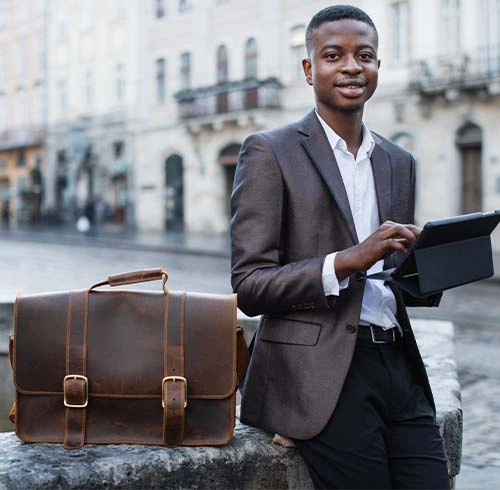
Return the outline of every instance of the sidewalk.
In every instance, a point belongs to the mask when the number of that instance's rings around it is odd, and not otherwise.
[[[73,227],[61,226],[44,226],[28,229],[0,229],[0,239],[81,245],[86,246],[98,246],[115,248],[189,254],[212,257],[230,257],[230,243],[228,235],[215,236],[177,232],[157,232],[125,231],[115,225],[101,225],[96,233],[92,235],[87,235],[80,233]],[[485,280],[500,283],[500,252],[493,253],[494,276]]]
[[[88,235],[78,232],[75,228],[67,226],[40,226],[32,228],[14,229],[6,229],[0,228],[0,239],[7,239],[15,241],[31,241],[45,243],[56,243],[77,245],[153,251],[199,255],[213,257],[230,257],[230,243],[228,235],[215,236],[177,232],[156,232],[128,231],[114,225],[101,225],[96,232]]]

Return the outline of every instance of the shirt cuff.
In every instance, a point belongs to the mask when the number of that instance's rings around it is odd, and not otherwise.
[[[349,282],[349,276],[339,282],[335,272],[334,263],[336,255],[336,252],[326,255],[326,257],[323,265],[322,274],[322,278],[323,288],[326,296],[334,295],[335,296],[339,296],[340,290],[347,289]]]

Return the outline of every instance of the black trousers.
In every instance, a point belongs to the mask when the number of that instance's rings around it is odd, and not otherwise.
[[[340,397],[334,413],[323,431],[311,440],[295,440],[296,445],[307,466],[316,489],[449,489],[447,465],[442,438],[431,406],[411,368],[400,339],[392,344],[374,344],[369,335],[358,335],[354,356]]]

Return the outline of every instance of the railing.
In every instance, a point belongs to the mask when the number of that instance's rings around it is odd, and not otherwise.
[[[444,55],[434,59],[415,61],[412,68],[410,88],[426,95],[435,95],[450,89],[473,92],[484,89],[490,89],[494,82],[493,92],[498,93],[497,83],[500,78],[500,46],[489,46],[451,55]]]
[[[37,127],[23,127],[9,130],[0,131],[0,150],[5,150],[38,146],[43,144],[46,133],[45,128]]]
[[[179,108],[179,118],[186,119],[256,109],[273,109],[281,107],[280,94],[283,86],[275,77],[264,80],[251,79],[220,84],[214,86],[183,90],[175,95]]]

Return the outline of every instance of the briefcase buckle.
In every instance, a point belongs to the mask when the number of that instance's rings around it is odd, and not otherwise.
[[[70,374],[65,376],[63,385],[64,395],[64,406],[71,408],[83,408],[87,407],[88,403],[88,377],[81,375]],[[67,400],[67,394],[66,392],[67,382],[72,380],[80,380],[84,381],[84,389],[85,399],[83,403],[79,404],[70,404]]]
[[[185,377],[177,376],[168,376],[163,378],[162,383],[162,407],[165,408],[165,395],[166,385],[168,381],[176,382],[179,381],[184,383],[184,396],[185,394],[184,408],[188,407],[187,406],[187,381]]]

